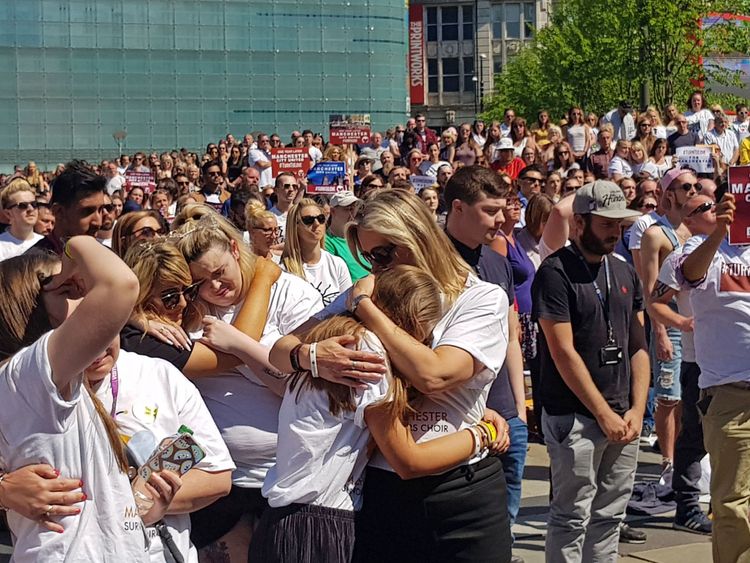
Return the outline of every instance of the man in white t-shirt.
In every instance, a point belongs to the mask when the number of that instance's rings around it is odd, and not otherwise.
[[[294,175],[287,173],[281,173],[276,179],[274,190],[276,198],[276,204],[269,210],[276,215],[278,226],[280,230],[279,241],[283,242],[284,238],[288,211],[290,207],[296,200],[300,187],[298,181]]]
[[[102,174],[107,180],[107,193],[111,196],[115,191],[123,189],[126,182],[125,177],[121,175],[115,162],[109,162],[102,168]]]
[[[10,224],[9,228],[0,235],[0,261],[22,254],[43,237],[33,231],[38,218],[38,206],[34,189],[23,179],[15,179],[3,190],[0,202]]]
[[[268,135],[264,133],[258,134],[257,148],[248,151],[248,165],[256,169],[260,174],[260,181],[259,185],[261,189],[273,185],[272,169],[270,147],[270,140]]]
[[[302,132],[302,136],[304,140],[305,147],[307,147],[311,160],[311,166],[313,166],[319,162],[323,159],[323,155],[321,151],[316,147],[313,144],[314,135],[312,131],[307,129]]]
[[[627,100],[623,100],[619,103],[618,108],[609,111],[603,118],[603,122],[611,124],[614,130],[614,140],[630,140],[636,135],[636,129],[633,117],[631,113],[632,109],[631,103]]]
[[[750,346],[750,246],[729,246],[725,238],[735,217],[734,196],[726,193],[716,208],[716,227],[695,250],[685,255],[678,272],[684,288],[691,290],[690,300],[695,320],[694,339],[696,358],[701,370],[699,381],[702,396],[697,406],[703,414],[704,442],[709,453],[712,473],[710,490],[713,513],[713,561],[750,561],[750,527],[746,508],[750,502],[747,467],[750,462],[750,364],[747,353]]]

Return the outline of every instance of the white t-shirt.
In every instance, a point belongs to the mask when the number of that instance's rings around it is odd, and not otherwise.
[[[630,228],[630,235],[628,247],[629,250],[640,250],[641,246],[641,242],[643,235],[648,228],[658,222],[662,218],[655,210],[638,218]]]
[[[654,162],[654,161],[650,159],[651,164],[655,167],[659,178],[663,177],[666,172],[673,167],[672,155],[665,155],[663,164],[658,164]]]
[[[449,162],[443,161],[439,161],[436,163],[426,160],[420,166],[420,171],[422,175],[429,176],[437,178],[437,174],[440,167],[445,166],[451,166]]]
[[[585,126],[581,124],[569,126],[567,130],[567,140],[574,152],[582,152],[585,148],[587,137],[587,130]]]
[[[0,234],[0,261],[2,261],[22,254],[41,239],[42,235],[34,233],[30,239],[23,241],[14,237],[10,232],[10,230],[7,230]]]
[[[694,287],[684,283],[685,289],[690,289],[690,300],[694,314],[694,338],[696,359],[701,369],[698,385],[703,388],[734,382],[750,382],[750,363],[747,358],[750,347],[750,246],[730,246],[725,239],[712,260],[704,280]],[[706,239],[705,235],[688,239],[682,255],[686,257]]]
[[[269,186],[273,186],[274,180],[272,173],[272,167],[270,166],[263,168],[257,165],[260,163],[271,162],[271,158],[270,154],[263,150],[259,149],[253,149],[248,152],[248,165],[256,169],[260,175],[259,186],[262,188]]]
[[[260,488],[268,470],[275,463],[279,408],[281,404],[281,398],[268,389],[247,366],[242,366],[225,375],[200,378],[196,383],[216,423],[237,467],[233,475],[233,483],[240,487]],[[322,308],[321,296],[306,281],[283,271],[276,283],[272,286],[267,321],[260,342],[269,348],[282,336],[292,331]],[[230,323],[241,308],[241,304],[223,311],[217,310],[213,314]]]
[[[746,137],[750,136],[750,119],[743,122],[735,122],[731,124],[732,131],[734,131],[740,144]]]
[[[352,286],[351,276],[347,267],[343,259],[324,250],[321,250],[321,259],[315,264],[303,264],[303,267],[307,281],[320,293],[324,307],[329,304],[342,292]]]
[[[699,139],[702,143],[705,136],[709,129],[709,124],[714,118],[713,113],[708,109],[703,109],[696,113],[695,114],[692,110],[684,112],[684,116],[688,122],[689,129],[699,135]]]
[[[276,217],[277,223],[279,230],[279,241],[282,242],[285,240],[285,230],[288,214],[288,210],[283,212],[274,205],[269,211],[273,213]]]
[[[618,156],[616,156],[611,159],[608,170],[608,175],[611,179],[615,174],[619,174],[624,177],[631,178],[633,174],[633,171],[628,161]]]
[[[678,280],[677,270],[685,246],[677,248],[665,258],[658,275],[658,281],[677,291],[678,291],[676,298],[678,312],[685,317],[693,317],[692,307],[690,303],[689,290],[682,288]],[[687,362],[695,362],[695,350],[692,332],[681,331],[681,360]]]
[[[121,175],[121,173],[109,179],[106,186],[107,191],[110,196],[116,191],[124,188],[126,181],[125,177]]]
[[[36,521],[27,519],[14,512],[8,512],[8,521],[14,536],[14,562],[64,561],[77,562],[149,562],[141,518],[138,514],[127,475],[119,471],[104,427],[87,392],[82,387],[82,377],[75,381],[69,398],[62,398],[53,383],[47,348],[50,331],[30,346],[19,351],[0,368],[0,466],[8,472],[31,464],[46,463],[58,469],[64,478],[81,478],[87,500],[77,505],[81,514],[54,519],[64,527],[64,533],[48,531]]]
[[[635,136],[636,130],[634,119],[632,114],[628,113],[623,117],[620,116],[618,109],[613,109],[604,116],[602,120],[605,123],[610,123],[614,129],[614,140],[630,140]]]
[[[508,341],[508,314],[509,304],[507,295],[499,286],[481,281],[472,275],[467,281],[467,287],[433,330],[433,349],[443,346],[452,346],[466,351],[485,368],[468,380],[448,390],[423,397],[414,405],[418,411],[410,416],[411,432],[416,442],[423,442],[464,429],[478,422],[483,416],[489,389],[505,360]],[[383,455],[378,452],[373,457],[369,465],[383,469],[393,471]],[[475,458],[470,463],[477,462],[480,458]]]
[[[117,361],[118,385],[116,408],[116,421],[121,434],[128,440],[138,433],[144,431],[154,434],[157,444],[163,439],[175,434],[183,423],[193,431],[195,440],[207,456],[194,467],[210,473],[236,469],[216,426],[197,389],[180,371],[167,361],[148,357],[121,350]],[[197,551],[190,541],[190,514],[166,515],[164,521],[185,561],[191,563],[198,563]],[[150,542],[151,562],[158,563],[172,560],[155,528],[151,527],[146,529]],[[97,391],[97,395],[108,412],[112,410],[113,392],[110,376],[106,376]]]
[[[321,151],[316,146],[310,146],[308,151],[311,159],[311,167],[323,160],[323,155]]]
[[[279,434],[276,464],[269,470],[261,492],[273,507],[285,506],[295,503],[310,504],[345,510],[359,510],[362,502],[363,473],[368,461],[367,448],[370,437],[364,418],[365,409],[384,397],[389,387],[385,376],[377,383],[369,383],[364,391],[351,390],[356,408],[355,412],[345,411],[336,416],[330,415],[328,393],[307,386],[300,388],[305,380],[300,381],[294,389],[287,388],[279,414]],[[383,345],[375,335],[367,331],[356,348],[385,356]]]
[[[648,173],[651,179],[655,180],[660,177],[659,170],[653,162],[647,161],[642,163],[632,165],[632,176],[636,176],[638,174],[642,172]]]

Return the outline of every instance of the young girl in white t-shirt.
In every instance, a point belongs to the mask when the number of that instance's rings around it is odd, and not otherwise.
[[[409,431],[408,414],[414,411],[409,404],[419,401],[419,396],[395,370],[377,383],[364,384],[357,389],[318,378],[311,372],[298,371],[289,381],[279,414],[279,434],[276,465],[269,470],[262,491],[271,508],[265,512],[254,535],[250,553],[250,560],[269,562],[327,561],[344,563],[351,560],[354,546],[354,514],[361,506],[364,471],[369,459],[371,430],[378,447],[394,466],[409,466],[412,477],[444,471],[469,459],[493,441],[495,429],[484,422],[465,430],[417,445]],[[372,298],[394,322],[417,340],[429,344],[432,339],[432,330],[444,314],[439,286],[432,276],[413,266],[399,266],[378,276]],[[385,350],[377,337],[351,316],[337,316],[322,322],[305,335],[303,341],[311,343],[335,336],[354,335],[358,338],[357,349],[385,356]]]
[[[138,281],[124,263],[92,237],[78,236],[67,241],[62,257],[34,252],[0,262],[0,464],[5,472],[42,462],[58,469],[61,476],[80,479],[82,493],[73,493],[77,502],[74,510],[57,505],[13,508],[7,515],[14,543],[14,562],[58,561],[147,562],[149,558],[141,519],[138,515],[126,471],[128,466],[114,422],[83,379],[84,368],[106,355],[105,351],[127,321],[138,294]],[[152,481],[160,497],[168,504],[181,485],[179,478],[169,476]],[[161,519],[163,503],[159,502],[142,518],[147,522]],[[2,493],[11,483],[0,483]]]

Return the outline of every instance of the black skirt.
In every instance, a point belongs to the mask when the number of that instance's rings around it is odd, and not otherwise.
[[[473,465],[462,466],[440,475],[402,481],[396,473],[368,467],[365,478],[363,508],[356,516],[356,535],[354,560],[358,563],[412,563],[416,561],[435,563],[481,562],[508,563],[511,558],[511,537],[507,506],[505,478],[500,460],[495,457],[489,457]]]
[[[352,559],[355,529],[354,512],[321,506],[298,504],[282,507],[270,507],[264,513],[253,536],[249,552],[249,561],[268,563],[349,563]]]

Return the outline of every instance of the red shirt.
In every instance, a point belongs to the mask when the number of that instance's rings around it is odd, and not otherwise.
[[[491,164],[491,168],[497,172],[506,174],[512,178],[510,179],[516,180],[519,174],[526,166],[526,165],[522,159],[517,157],[515,157],[509,164],[504,167],[500,166],[500,161],[496,161]]]

